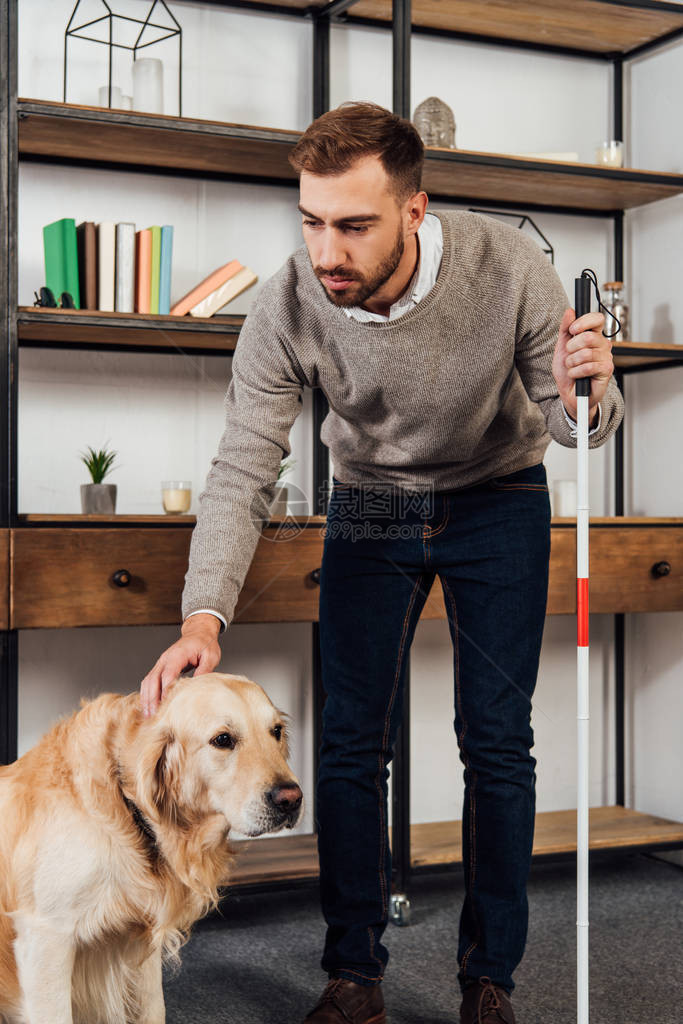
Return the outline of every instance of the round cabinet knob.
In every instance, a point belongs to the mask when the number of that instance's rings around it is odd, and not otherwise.
[[[651,571],[652,577],[659,578],[669,575],[671,570],[670,562],[665,561],[661,561],[652,566]]]
[[[311,580],[317,584],[320,584],[320,577],[321,569],[317,568],[311,571],[310,576]]]
[[[120,569],[113,573],[111,579],[115,586],[123,588],[129,586],[131,579],[131,575],[129,571],[125,569]]]

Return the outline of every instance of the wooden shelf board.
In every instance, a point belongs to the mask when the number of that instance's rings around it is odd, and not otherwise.
[[[494,152],[486,153],[430,147],[426,151],[422,186],[428,194],[450,199],[475,200],[540,207],[552,207],[610,212],[627,209],[680,194],[683,190],[683,175],[630,168],[612,168],[591,164],[512,156]]]
[[[23,513],[18,516],[19,526],[33,524],[37,525],[56,524],[67,526],[91,525],[116,526],[142,525],[174,527],[180,525],[194,526],[197,518],[193,515],[147,514],[124,514],[104,515],[68,513],[59,514],[41,513]],[[274,525],[285,522],[292,522],[301,527],[325,525],[326,517],[318,515],[304,516],[289,516],[273,515],[268,522]]]
[[[634,526],[643,527],[676,527],[680,528],[683,524],[683,517],[624,516],[589,516],[590,527],[609,528],[619,529],[623,527],[630,527]],[[576,527],[576,516],[570,517],[553,516],[551,521],[553,526],[563,527],[567,526]]]
[[[599,0],[523,0],[460,0],[412,0],[412,26],[428,28],[490,39],[566,48],[601,55],[626,53],[638,46],[652,42],[683,26],[683,11],[666,2],[643,10],[625,3],[606,3]],[[346,11],[345,19],[350,24],[360,19],[389,24],[392,19],[392,0],[359,0]],[[323,8],[329,0],[270,0],[270,4],[286,11],[303,13],[309,8]]]
[[[313,834],[298,834],[293,836],[278,835],[253,841],[243,840],[233,843],[238,855],[235,869],[231,877],[231,885],[257,884],[285,879],[294,880],[317,877],[319,873],[317,846],[317,836]]]
[[[312,834],[290,836],[277,836],[256,841],[241,841],[235,844],[238,854],[238,860],[231,885],[255,884],[288,879],[293,880],[318,877],[317,838]],[[616,806],[590,808],[590,850],[614,850],[653,845],[683,844],[683,823],[673,821]],[[462,863],[461,821],[411,825],[411,862],[414,868]],[[576,810],[537,813],[536,819],[533,855],[540,856],[574,852],[576,848]]]
[[[659,9],[638,9],[626,4],[606,4],[597,0],[525,0],[454,0],[444,3],[439,0],[412,0],[412,25],[475,36],[587,51],[600,55],[627,53],[636,47],[649,43],[683,27],[683,11],[663,2]],[[357,17],[390,23],[392,16],[392,0],[360,0],[347,11],[349,24]]]
[[[296,184],[297,176],[286,158],[301,133],[195,119],[137,113],[27,99],[19,99],[19,152],[21,156],[88,164],[120,165],[133,169],[156,169]],[[466,202],[475,201],[609,212],[641,205],[683,193],[683,175],[628,168],[614,168],[461,150],[427,148],[422,187],[435,196]]]
[[[196,517],[192,515],[148,514],[143,515],[129,514],[89,514],[67,513],[60,514],[38,513],[27,513],[18,515],[18,525],[55,523],[75,526],[97,524],[109,526],[138,524],[143,525],[173,526],[184,525],[194,525]]]
[[[681,365],[683,361],[683,344],[666,344],[654,342],[636,342],[631,341],[613,343],[612,351],[615,367],[624,369],[643,368],[653,366],[662,369],[671,366]]]
[[[90,515],[74,513],[23,513],[18,516],[19,525],[32,523],[37,524],[51,522],[78,525],[84,523],[99,523],[110,525],[137,523],[176,526],[180,524],[194,525],[197,518],[193,515],[142,514]],[[683,526],[683,517],[619,516],[594,517],[590,516],[590,526],[611,527],[618,528],[622,526]],[[291,521],[302,526],[308,525],[315,526],[323,525],[326,521],[326,515],[288,516],[274,515],[269,521],[274,524]],[[575,525],[576,517],[552,517],[553,525],[564,526]]]
[[[133,170],[147,169],[168,170],[223,178],[238,177],[294,184],[298,177],[286,158],[301,134],[297,132],[193,118],[117,110],[101,107],[19,98],[18,103],[18,144],[20,157],[44,158],[88,165],[121,165]]]
[[[108,312],[93,310],[74,310],[19,306],[17,316],[18,344],[36,344],[47,347],[67,347],[72,344],[128,348],[209,349],[230,353],[234,351],[245,317],[236,315],[218,315],[204,319],[182,316]]]
[[[145,347],[213,349],[233,353],[245,319],[244,315],[217,315],[206,320],[184,317],[143,314],[115,313],[93,310],[67,310],[20,306],[17,313],[19,344],[33,343],[53,347],[67,346],[74,343],[127,348]],[[656,365],[662,368],[683,363],[683,344],[668,344],[645,342],[619,342],[612,345],[615,366],[624,368],[637,366]]]
[[[617,806],[592,807],[589,812],[589,849],[595,850],[621,849],[638,846],[683,842],[683,823],[676,822]],[[461,821],[412,825],[411,830],[411,862],[415,867],[420,866],[456,863],[462,862]],[[541,856],[572,852],[576,850],[576,810],[543,812],[536,815],[533,856]]]

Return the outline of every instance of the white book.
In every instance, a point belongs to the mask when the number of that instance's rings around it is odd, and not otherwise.
[[[103,311],[115,311],[115,222],[103,222],[97,225],[97,269],[98,279],[97,283],[98,291],[97,309]]]
[[[115,301],[115,311],[134,313],[135,289],[135,246],[136,242],[135,223],[116,223],[116,263],[115,278],[116,282]]]
[[[209,317],[213,315],[238,295],[258,280],[257,276],[249,267],[244,267],[200,302],[190,309],[190,315],[197,317]]]

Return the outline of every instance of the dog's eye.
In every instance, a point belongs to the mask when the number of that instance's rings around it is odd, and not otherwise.
[[[272,734],[278,742],[282,739],[283,725],[277,725],[272,729]]]
[[[213,746],[223,749],[234,749],[236,740],[229,732],[222,732],[216,736],[210,741]]]

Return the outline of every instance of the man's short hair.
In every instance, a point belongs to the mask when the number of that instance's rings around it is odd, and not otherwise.
[[[316,118],[304,133],[287,158],[298,174],[303,170],[318,175],[335,175],[349,170],[358,159],[377,154],[393,185],[396,198],[402,202],[420,190],[424,155],[424,144],[413,124],[375,103],[348,101]]]

